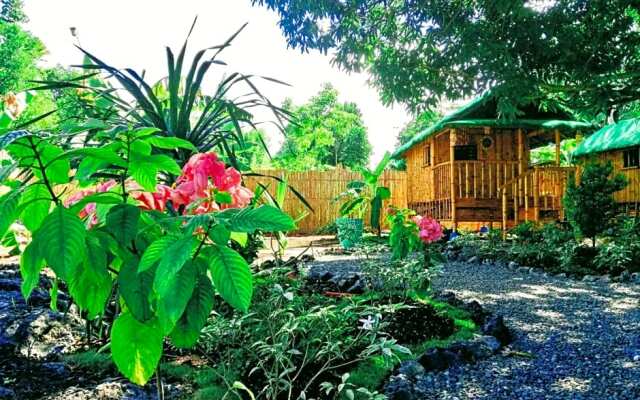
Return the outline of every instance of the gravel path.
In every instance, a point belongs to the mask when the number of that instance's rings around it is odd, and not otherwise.
[[[516,341],[501,354],[476,364],[453,368],[443,373],[428,374],[419,383],[424,399],[596,399],[600,400],[627,399],[640,399],[640,285],[597,282],[581,282],[570,279],[516,272],[503,266],[451,263],[434,283],[435,289],[453,291],[464,300],[477,299],[485,307],[495,313],[504,315],[508,326],[515,332]],[[515,355],[515,352],[530,353],[531,358]]]

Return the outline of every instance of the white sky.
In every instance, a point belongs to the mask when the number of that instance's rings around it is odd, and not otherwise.
[[[372,162],[379,160],[385,152],[393,150],[397,133],[410,118],[401,105],[389,109],[380,103],[377,91],[366,84],[367,76],[362,74],[348,74],[330,65],[330,57],[318,53],[302,54],[297,50],[289,49],[277,23],[277,15],[263,7],[252,7],[249,0],[112,0],[108,1],[90,0],[25,0],[25,10],[30,20],[26,27],[42,40],[50,53],[45,57],[46,64],[59,64],[64,66],[81,63],[82,58],[79,51],[73,47],[74,41],[68,28],[72,26],[77,27],[82,47],[108,63],[118,67],[132,67],[138,71],[145,69],[150,79],[159,79],[166,73],[165,46],[169,45],[177,52],[182,43],[194,17],[198,16],[198,24],[190,40],[190,49],[194,51],[222,43],[245,22],[250,23],[234,42],[232,47],[225,50],[221,57],[229,66],[229,70],[273,77],[290,83],[293,88],[265,82],[260,87],[273,103],[280,104],[284,98],[290,97],[299,105],[318,92],[323,82],[330,82],[340,91],[340,101],[351,101],[357,103],[362,112],[373,148]],[[267,129],[272,137],[271,141],[276,147],[282,135]],[[220,75],[214,72],[210,74],[211,84],[216,83]]]

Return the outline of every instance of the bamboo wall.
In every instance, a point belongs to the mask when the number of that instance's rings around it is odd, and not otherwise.
[[[623,174],[627,179],[629,183],[623,190],[616,192],[614,196],[617,202],[622,203],[636,203],[640,202],[640,168],[623,168],[623,150],[614,151],[598,154],[597,160],[601,162],[611,161],[614,167],[614,171]]]
[[[287,179],[289,185],[297,190],[313,208],[314,212],[309,211],[307,216],[298,222],[298,228],[297,233],[304,234],[314,233],[319,229],[335,221],[339,215],[338,211],[341,203],[333,200],[345,190],[349,181],[361,179],[361,174],[340,168],[324,171],[289,172],[281,170],[260,170],[255,172],[259,174],[283,177]],[[388,187],[391,191],[392,197],[385,205],[393,205],[399,207],[407,207],[407,177],[405,172],[399,171],[385,171],[380,180],[380,185]],[[300,200],[289,190],[285,201],[284,210],[295,218],[308,210]],[[260,182],[274,192],[277,182],[273,178],[248,176],[245,179],[245,185],[254,191]]]

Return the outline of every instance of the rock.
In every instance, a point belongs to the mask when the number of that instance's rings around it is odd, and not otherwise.
[[[392,376],[389,382],[386,384],[384,389],[386,397],[390,400],[416,400],[418,399],[414,393],[413,385],[414,384],[401,374],[397,376]]]
[[[560,273],[555,276],[558,278],[566,278],[567,276],[567,274],[565,273]]]
[[[366,284],[365,284],[363,279],[358,279],[347,291],[348,293],[359,294],[364,292],[366,288]]]
[[[583,282],[594,282],[596,279],[596,277],[591,275],[585,275],[582,279]]]
[[[604,275],[603,275],[598,279],[602,282],[606,282],[605,283],[611,282],[611,278],[610,275],[606,274]]]
[[[640,283],[640,273],[636,272],[632,273],[631,274],[631,281],[633,281],[635,283]]]
[[[486,336],[482,336],[477,339],[480,342],[489,349],[491,350],[492,354],[495,354],[501,348],[501,344],[496,337],[487,335]]]
[[[433,348],[428,350],[419,357],[418,362],[424,367],[426,371],[442,371],[453,365],[461,363],[461,356],[447,349],[437,348]]]
[[[489,335],[495,337],[503,346],[509,344],[512,340],[512,335],[509,329],[504,323],[504,318],[498,315],[489,317],[482,327],[481,331],[485,335]]]
[[[516,262],[512,261],[510,263],[509,261],[508,268],[514,270],[518,268],[519,266],[520,265]]]
[[[478,262],[478,258],[477,256],[473,256],[467,260],[467,263],[474,264],[472,263],[476,263]]]
[[[479,302],[473,300],[460,307],[467,311],[471,314],[471,318],[476,324],[481,325],[484,323],[485,319],[488,314],[482,307]]]
[[[15,392],[11,389],[1,386],[0,387],[0,400],[12,400],[17,398]]]
[[[61,377],[66,377],[71,373],[67,365],[61,362],[48,362],[42,364],[42,367],[49,371],[50,376]]]
[[[527,274],[530,272],[530,268],[526,267],[518,267],[516,270],[516,272],[520,273]]]
[[[449,291],[444,291],[446,292],[441,292],[435,295],[434,294],[434,299],[447,303],[455,307],[459,307],[463,305],[464,304],[462,300],[458,299],[454,293]]]
[[[324,271],[320,276],[320,280],[324,282],[326,282],[332,279],[334,275],[333,274],[333,273],[329,271]]]
[[[409,379],[413,381],[419,376],[424,374],[426,370],[419,362],[412,360],[408,361],[405,361],[401,363],[396,372],[403,375]]]

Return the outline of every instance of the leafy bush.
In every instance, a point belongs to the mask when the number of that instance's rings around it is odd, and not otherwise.
[[[564,201],[568,218],[576,230],[586,237],[591,239],[594,248],[596,244],[596,236],[604,232],[611,224],[616,212],[617,205],[613,196],[614,193],[624,188],[627,184],[626,178],[620,173],[612,177],[613,169],[611,162],[604,164],[590,163],[585,166],[580,178],[580,183],[576,184],[575,180],[571,176]]]
[[[154,153],[154,149],[180,148],[190,152],[196,150],[191,143],[178,138],[157,136],[154,127],[103,132],[104,146],[63,151],[56,141],[57,137],[23,131],[10,132],[0,137],[0,150],[6,148],[25,179],[19,183],[7,178],[2,182],[13,189],[0,198],[0,238],[14,221],[21,220],[33,238],[21,254],[22,293],[27,299],[38,284],[41,270],[48,265],[55,275],[52,303],[55,307],[58,282],[65,282],[73,300],[90,320],[99,319],[108,307],[113,310],[115,320],[111,329],[111,352],[114,363],[123,375],[137,384],[145,384],[153,374],[162,356],[164,340],[167,335],[175,347],[190,348],[195,344],[212,308],[216,292],[233,307],[243,311],[248,311],[253,291],[251,270],[243,257],[229,247],[229,241],[256,231],[286,231],[296,227],[292,219],[277,208],[266,206],[247,208],[253,194],[241,185],[241,176],[234,168],[228,168],[211,153],[193,155],[182,170],[171,157]],[[166,176],[179,175],[174,188],[156,184],[160,175]],[[78,191],[80,176],[94,185]],[[80,161],[76,169],[71,170],[71,164]],[[95,176],[112,178],[104,182]]]

